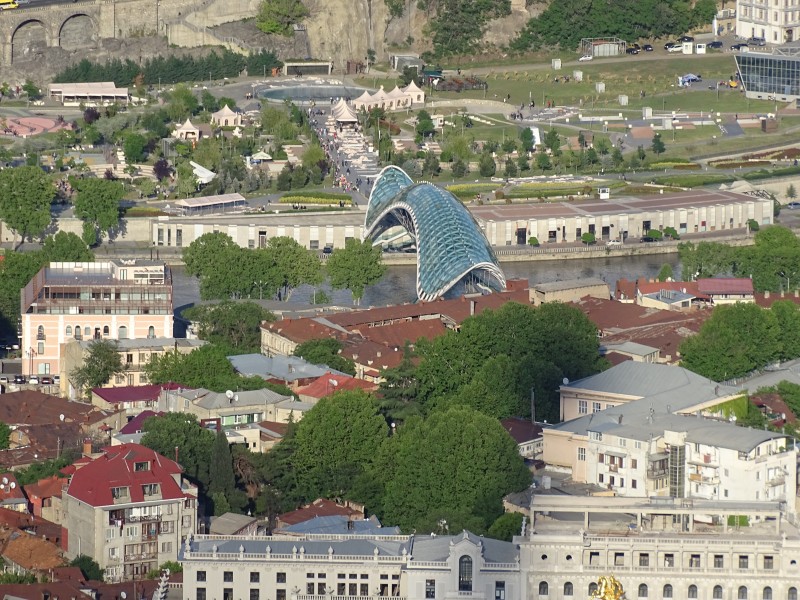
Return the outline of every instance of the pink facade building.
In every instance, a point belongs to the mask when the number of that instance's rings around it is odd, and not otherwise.
[[[61,372],[63,348],[70,340],[163,338],[173,336],[173,304],[171,271],[164,263],[150,260],[114,260],[83,263],[52,263],[42,268],[21,291],[21,347],[23,362],[22,374],[35,375],[60,375],[65,378],[69,374]]]

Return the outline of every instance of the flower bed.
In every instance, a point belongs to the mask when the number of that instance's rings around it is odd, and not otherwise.
[[[308,204],[330,206],[337,206],[342,202],[348,206],[352,204],[352,199],[349,195],[345,198],[331,198],[320,196],[307,196],[287,195],[280,198],[279,203],[282,204]]]
[[[666,161],[664,162],[658,162],[650,164],[648,168],[657,169],[665,169],[688,170],[695,170],[700,168],[700,164],[688,162]]]
[[[715,168],[721,169],[730,168],[752,167],[769,166],[771,165],[771,161],[765,160],[751,160],[749,161],[746,160],[742,161],[726,161],[710,162],[709,164]]]
[[[744,155],[742,158],[746,160],[751,159],[784,159],[788,160],[798,158],[800,158],[800,148],[785,148],[787,149],[772,150],[759,153]]]

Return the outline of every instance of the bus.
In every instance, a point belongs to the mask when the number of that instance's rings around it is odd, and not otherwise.
[[[19,7],[19,4],[14,0],[0,0],[0,10],[15,9]]]

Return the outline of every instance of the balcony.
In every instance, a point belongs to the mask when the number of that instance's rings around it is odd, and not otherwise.
[[[767,486],[773,487],[778,486],[784,485],[785,481],[785,474],[781,473],[781,474],[775,476],[771,478],[767,481]]]
[[[124,562],[128,563],[131,562],[137,562],[150,559],[156,559],[159,553],[155,551],[150,552],[146,552],[130,554],[125,554]]]
[[[666,477],[668,473],[667,469],[648,469],[646,473],[648,479],[652,479]]]

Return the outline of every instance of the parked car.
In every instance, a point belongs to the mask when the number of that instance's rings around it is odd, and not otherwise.
[[[748,48],[749,47],[748,43],[742,42],[740,43],[732,44],[730,48],[734,51],[739,51],[744,48]]]
[[[44,385],[51,385],[53,384],[53,380],[51,377],[47,376],[43,376],[41,379],[41,384]]]
[[[664,45],[664,49],[668,51],[673,47],[677,45],[681,45],[676,42],[668,42]]]
[[[593,58],[593,56],[591,55],[583,55],[578,59],[580,63],[581,62],[591,61]]]
[[[37,385],[40,383],[39,378],[38,376],[34,375],[29,377],[28,383],[33,385]]]
[[[791,209],[800,209],[800,202],[791,202],[786,205],[786,208]]]
[[[691,36],[681,36],[678,41],[682,43],[687,42],[693,42],[694,40],[695,39]]]
[[[24,375],[15,375],[14,378],[13,382],[16,384],[25,384],[27,381]]]
[[[652,45],[650,44],[646,44],[643,46],[643,50],[646,52],[652,52],[654,49]]]
[[[765,38],[761,37],[752,37],[748,39],[748,43],[749,45],[760,46],[766,46],[766,42]]]
[[[716,40],[710,42],[706,44],[707,49],[720,49],[724,46],[723,45],[722,41]]]
[[[619,240],[617,239],[613,239],[608,241],[607,241],[606,245],[609,246],[621,246],[622,244],[623,243]]]
[[[656,241],[656,239],[652,237],[648,236],[645,236],[640,239],[640,243],[651,243]]]
[[[670,53],[676,53],[684,51],[682,45],[675,45],[673,46],[667,50]]]
[[[0,376],[0,384],[8,384],[9,382],[9,378],[6,376]]]
[[[53,384],[55,385],[59,385],[60,383],[60,377],[59,375],[55,375],[54,377],[53,375]]]
[[[633,55],[637,55],[639,52],[640,51],[636,48],[632,47],[628,47],[626,50],[626,54]]]

